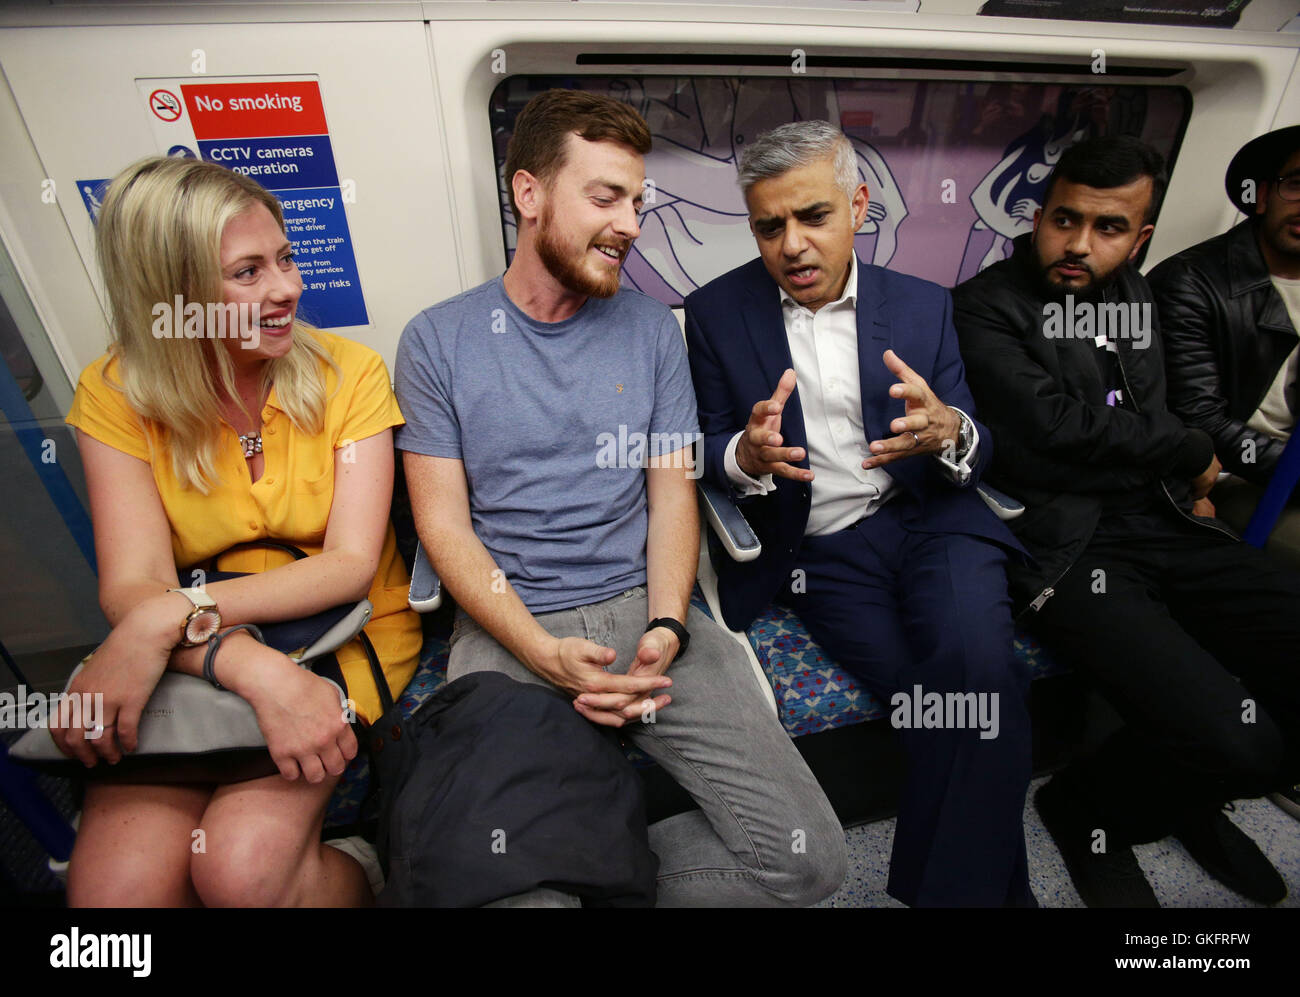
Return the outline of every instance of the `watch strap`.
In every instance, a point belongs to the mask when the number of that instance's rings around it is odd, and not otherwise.
[[[210,609],[216,607],[216,601],[201,587],[168,588],[167,592],[177,592],[186,596],[190,601],[195,609]]]
[[[676,657],[680,658],[686,653],[690,640],[690,633],[683,624],[674,618],[662,617],[650,621],[645,631],[647,634],[650,630],[660,627],[668,629],[674,633],[679,639],[679,648]]]

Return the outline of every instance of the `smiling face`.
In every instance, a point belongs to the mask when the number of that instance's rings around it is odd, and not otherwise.
[[[292,346],[292,326],[303,285],[288,239],[265,205],[257,204],[232,219],[222,233],[220,264],[224,304],[239,306],[240,326],[237,336],[221,340],[237,367],[247,367],[286,355]],[[255,315],[260,320],[256,329],[250,328],[247,323]],[[255,348],[244,348],[251,341],[257,344]]]
[[[1263,194],[1255,210],[1259,220],[1258,231],[1262,249],[1271,272],[1284,277],[1293,273],[1300,264],[1300,200],[1290,201],[1283,198],[1278,190],[1279,183],[1274,179],[1261,186]],[[1300,176],[1300,149],[1289,157],[1278,172],[1278,177],[1289,178]]]
[[[1131,183],[1113,188],[1095,188],[1060,178],[1052,186],[1048,203],[1035,214],[1032,244],[1045,289],[1056,294],[1072,293],[1076,296],[1095,296],[1113,280],[1122,265],[1135,259],[1140,249],[1154,230],[1154,226],[1144,221],[1153,190],[1152,178],[1143,176]]]
[[[793,299],[815,312],[824,305],[837,300],[844,291],[854,250],[854,235],[866,217],[868,197],[866,184],[858,185],[851,200],[837,183],[832,155],[778,175],[754,182],[746,193],[750,227],[768,273]]]
[[[539,258],[556,281],[573,293],[586,296],[611,297],[618,291],[621,266],[640,230],[638,223],[644,183],[644,160],[632,147],[611,141],[586,141],[575,133],[567,135],[566,157],[549,184],[541,184],[536,196],[538,209],[535,245]]]

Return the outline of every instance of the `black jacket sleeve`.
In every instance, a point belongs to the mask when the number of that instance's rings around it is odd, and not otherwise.
[[[1217,304],[1218,293],[1195,268],[1182,259],[1171,259],[1153,271],[1150,282],[1155,296],[1166,347],[1169,407],[1188,424],[1207,432],[1213,441],[1215,451],[1225,469],[1263,486],[1267,483],[1285,444],[1252,428],[1230,414],[1228,398],[1223,393],[1214,343],[1216,337],[1232,333],[1222,327],[1225,317]]]
[[[968,380],[983,417],[1000,443],[999,468],[1010,469],[1015,461],[1014,477],[1034,486],[1063,490],[1119,490],[1157,481],[1163,473],[1185,472],[1190,450],[1202,450],[1185,426],[1158,401],[1137,412],[1106,405],[1104,399],[1088,400],[1068,391],[1060,375],[1048,370],[1049,352],[1058,350],[1059,365],[1069,362],[1068,352],[1090,364],[1090,343],[1046,339],[1041,332],[1041,319],[1026,302],[997,288],[981,287],[978,278],[955,290],[956,323]],[[1150,349],[1159,349],[1158,336],[1153,329]]]

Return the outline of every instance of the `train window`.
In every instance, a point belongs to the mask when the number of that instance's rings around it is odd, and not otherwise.
[[[554,76],[509,77],[497,87],[489,103],[507,260],[515,247],[515,228],[504,180],[504,155],[516,114],[535,94],[554,86],[603,92],[631,104],[646,118],[655,143],[646,161],[647,186],[640,235],[625,265],[624,281],[670,306],[679,306],[685,294],[756,255],[734,173],[745,142],[787,121],[822,118],[838,122],[855,146],[860,173],[870,192],[869,218],[856,238],[860,258],[951,287],[1009,254],[1012,238],[1029,231],[1051,168],[1069,144],[1098,134],[1129,134],[1146,140],[1165,156],[1171,169],[1191,108],[1190,94],[1180,86],[958,81],[950,80],[788,79],[708,76]]]

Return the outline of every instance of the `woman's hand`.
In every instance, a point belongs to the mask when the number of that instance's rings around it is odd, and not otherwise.
[[[238,690],[253,707],[273,760],[286,780],[295,780],[301,774],[309,783],[319,783],[327,774],[340,775],[357,752],[358,746],[335,685],[303,668],[282,653],[248,640],[231,643],[229,652],[222,646],[218,659],[240,655],[239,671],[247,677]],[[219,660],[214,664],[219,677],[231,671],[230,662]]]
[[[137,747],[140,716],[169,662],[171,651],[181,638],[180,624],[191,606],[184,596],[169,592],[140,602],[112,631],[69,686],[67,692],[89,708],[79,710],[80,716],[71,715],[65,699],[58,718],[50,717],[51,734],[58,749],[92,767],[102,758],[111,764],[120,761],[123,751],[130,752]]]

